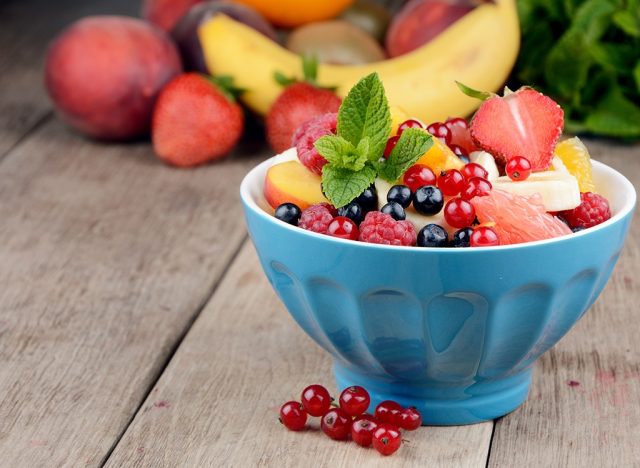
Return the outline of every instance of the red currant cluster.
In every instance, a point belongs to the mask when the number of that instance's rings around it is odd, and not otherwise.
[[[291,431],[300,431],[305,427],[308,415],[321,418],[320,428],[330,438],[336,440],[347,440],[350,436],[352,440],[362,447],[372,446],[382,455],[391,455],[400,448],[402,442],[401,429],[411,431],[417,429],[422,423],[422,418],[416,407],[404,408],[396,402],[389,400],[381,402],[375,409],[374,416],[366,413],[370,403],[370,396],[363,387],[353,386],[346,388],[339,397],[339,405],[335,405],[327,389],[323,385],[314,384],[305,388],[301,395],[301,402],[291,401],[284,404],[280,410],[280,422]]]

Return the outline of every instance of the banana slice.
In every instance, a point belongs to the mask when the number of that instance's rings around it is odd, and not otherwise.
[[[570,173],[569,172],[562,160],[557,156],[554,156],[552,160],[552,164],[551,165],[553,169],[554,170],[566,173]]]
[[[492,182],[499,177],[499,171],[495,162],[494,157],[490,153],[483,151],[476,151],[469,154],[470,161],[478,164],[482,166],[488,173],[488,180]]]
[[[492,181],[493,189],[497,189],[524,196],[530,196],[536,193],[541,194],[546,210],[552,212],[567,210],[577,207],[580,203],[580,193],[578,183],[576,178],[570,174],[560,170],[539,172],[532,173],[525,181],[513,181],[506,176],[502,176]]]

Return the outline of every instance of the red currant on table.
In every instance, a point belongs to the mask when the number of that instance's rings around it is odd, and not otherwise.
[[[308,414],[315,417],[322,416],[330,409],[332,400],[329,393],[326,388],[321,385],[313,384],[304,389],[301,396],[301,402]]]
[[[466,177],[464,178],[470,179],[474,177],[478,177],[486,179],[488,178],[488,171],[484,167],[479,164],[475,163],[467,163],[462,169],[462,174]]]
[[[383,154],[385,158],[388,158],[392,151],[395,147],[400,137],[398,135],[394,136],[393,136],[388,139],[385,147],[384,154]]]
[[[414,119],[409,119],[400,124],[396,133],[397,133],[398,136],[401,135],[404,130],[410,128],[422,129],[424,128],[422,124],[418,121]]]
[[[350,416],[340,408],[332,408],[321,417],[321,428],[324,433],[332,439],[337,440],[345,440],[350,433],[352,420]]]
[[[401,405],[394,401],[390,400],[385,400],[376,407],[374,415],[376,419],[382,423],[398,424],[399,420],[399,415],[403,409]]]
[[[370,397],[367,391],[363,387],[357,386],[352,386],[346,388],[341,394],[339,400],[340,407],[350,416],[357,416],[367,411],[370,403]]]
[[[448,146],[451,142],[452,135],[451,131],[444,123],[440,122],[436,122],[431,124],[427,127],[427,131],[432,135],[440,139],[444,144]]]
[[[394,453],[400,448],[402,441],[400,432],[398,428],[391,424],[383,423],[377,427],[373,434],[372,442],[375,449],[381,454],[386,456]]]
[[[447,223],[451,226],[457,228],[462,228],[471,225],[475,219],[475,209],[469,201],[458,197],[450,200],[445,204],[444,211],[444,216]]]
[[[359,237],[359,230],[357,224],[352,220],[346,217],[342,216],[338,216],[332,220],[327,229],[327,234],[334,237],[343,238],[341,239],[357,240]]]
[[[473,177],[468,180],[465,187],[460,194],[461,198],[466,200],[470,200],[477,196],[485,196],[489,194],[492,189],[492,185],[489,181],[484,178],[477,177]]]
[[[367,447],[371,446],[373,433],[378,426],[378,421],[372,416],[368,414],[364,414],[357,417],[353,422],[351,426],[351,434],[352,440],[362,447]]]
[[[417,429],[422,423],[422,419],[421,415],[418,410],[414,407],[410,407],[405,409],[400,413],[399,424],[401,428],[410,431]]]
[[[289,401],[281,407],[279,420],[284,426],[293,431],[299,431],[304,428],[307,418],[307,412],[301,403],[293,401]]]
[[[527,158],[520,156],[515,156],[508,160],[505,166],[505,172],[509,178],[515,181],[522,181],[527,179],[531,173],[531,166],[530,162]]]
[[[499,237],[495,231],[489,227],[481,226],[476,228],[471,236],[470,241],[470,247],[483,247],[496,246],[500,245]]]
[[[460,171],[454,169],[450,169],[452,170],[443,171],[438,178],[437,185],[445,196],[454,196],[459,194],[466,184],[465,178]]]
[[[430,185],[436,185],[436,177],[433,171],[428,166],[421,164],[415,164],[406,171],[403,177],[403,183],[410,188],[413,193],[420,187]]]

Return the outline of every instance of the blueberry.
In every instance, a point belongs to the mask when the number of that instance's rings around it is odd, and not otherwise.
[[[448,235],[446,230],[442,227],[436,224],[428,224],[420,230],[417,236],[417,246],[422,247],[446,247],[448,244]]]
[[[442,193],[439,188],[430,185],[428,186],[423,186],[417,189],[413,196],[413,205],[415,210],[424,215],[434,215],[440,212],[444,204],[444,201]]]
[[[354,201],[360,205],[364,213],[377,210],[377,192],[376,188],[373,183],[372,185],[363,191]]]
[[[470,247],[470,238],[474,230],[470,227],[466,227],[461,229],[460,229],[455,232],[452,237],[452,247]]]
[[[301,211],[299,207],[292,203],[283,203],[276,208],[274,215],[276,218],[284,222],[292,225],[297,226],[299,220],[301,215]]]
[[[394,185],[389,189],[387,196],[387,202],[395,202],[402,206],[403,208],[407,208],[411,203],[412,194],[410,188],[404,185]]]
[[[571,228],[571,229],[573,233],[576,233],[584,230],[586,228],[583,226],[578,226]]]
[[[346,217],[350,219],[359,225],[363,221],[364,217],[364,213],[360,205],[355,202],[351,202],[345,206],[338,209],[338,216],[342,216]]]
[[[384,213],[388,214],[397,221],[401,221],[406,219],[406,214],[404,209],[399,203],[391,201],[383,206],[380,211]]]

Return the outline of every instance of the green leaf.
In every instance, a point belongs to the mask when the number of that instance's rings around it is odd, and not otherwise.
[[[634,81],[635,81],[638,93],[640,94],[640,59],[636,64],[634,68],[633,73]]]
[[[604,34],[611,22],[612,16],[616,10],[616,6],[609,0],[587,0],[577,10],[571,25],[571,30],[582,31],[588,42],[592,42],[600,38]]]
[[[585,128],[592,132],[608,136],[627,138],[640,138],[640,107],[629,100],[623,95],[619,88],[613,87],[609,91],[599,102],[596,107],[588,116],[584,122]]]
[[[274,78],[275,80],[280,86],[285,87],[289,86],[292,84],[296,83],[297,81],[296,79],[292,77],[288,77],[279,71],[275,71],[274,74]]]
[[[589,68],[593,62],[589,53],[586,39],[582,30],[572,29],[565,33],[547,55],[544,65],[544,78],[554,94],[570,101],[575,99],[581,89],[587,82]]]
[[[373,183],[376,177],[376,170],[369,164],[365,165],[361,170],[357,171],[336,167],[331,164],[327,164],[323,167],[322,176],[322,185],[323,191],[331,203],[337,208],[344,206],[351,202]]]
[[[221,75],[217,76],[213,76],[207,77],[226,97],[232,101],[236,101],[238,97],[246,91],[246,89],[235,86],[233,77],[228,75]]]
[[[367,161],[368,139],[363,139],[357,147],[353,146],[350,142],[339,136],[327,135],[318,139],[314,144],[318,152],[331,164],[336,167],[358,171],[362,169]]]
[[[389,182],[393,183],[399,179],[401,175],[419,159],[433,145],[432,136],[419,129],[405,129],[401,135],[396,145],[390,154],[387,160],[380,165],[380,176]]]
[[[489,92],[476,90],[467,86],[460,82],[456,81],[456,84],[461,91],[466,95],[470,97],[478,99],[483,101],[492,97],[496,94]]]
[[[640,37],[640,16],[634,16],[631,11],[618,11],[613,14],[612,20],[614,24],[623,31],[627,34],[631,36],[636,38]]]
[[[625,73],[629,73],[633,68],[636,60],[640,53],[638,48],[633,45],[629,44],[603,42],[599,42],[591,45],[590,50],[591,55],[597,63],[608,69],[618,72]]]
[[[318,61],[317,57],[310,55],[302,55],[302,65],[304,81],[312,84],[316,83],[318,68]]]
[[[343,101],[338,114],[337,133],[355,146],[364,138],[369,138],[368,161],[375,162],[382,156],[391,128],[391,118],[388,104],[384,89],[377,73],[373,73],[360,80],[350,91]]]

